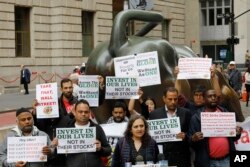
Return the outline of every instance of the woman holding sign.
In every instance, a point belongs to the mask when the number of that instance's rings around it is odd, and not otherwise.
[[[139,164],[156,163],[159,152],[158,147],[154,139],[153,140],[149,134],[149,128],[147,123],[144,117],[139,115],[133,115],[130,119],[126,130],[124,133],[124,138],[121,138],[117,144],[113,156],[112,163],[111,167],[124,167],[126,163],[130,163],[134,165]]]

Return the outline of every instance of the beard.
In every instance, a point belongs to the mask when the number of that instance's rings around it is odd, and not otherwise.
[[[207,106],[212,109],[216,109],[217,105],[217,103],[213,102],[214,103],[211,103]]]
[[[124,118],[119,117],[118,119],[114,117],[114,122],[119,123],[123,122]]]
[[[31,125],[29,126],[25,126],[21,128],[20,128],[23,133],[31,133],[33,129],[33,126]]]
[[[70,99],[72,96],[72,92],[64,92],[63,95],[65,97],[68,99]]]

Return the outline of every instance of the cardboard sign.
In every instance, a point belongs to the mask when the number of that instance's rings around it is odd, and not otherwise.
[[[123,137],[124,135],[124,133],[127,127],[127,122],[124,122],[120,123],[113,123],[105,124],[101,124],[101,126],[103,129],[107,137]]]
[[[139,74],[138,81],[140,87],[143,87],[148,86],[161,84],[160,72],[159,68],[158,55],[156,51],[152,52],[149,52],[137,54],[136,58],[137,66],[137,70]]]
[[[201,112],[201,130],[203,134],[204,137],[235,137],[236,135],[236,124],[235,113],[223,112]]]
[[[139,89],[139,86],[137,82],[137,78],[125,77],[116,77],[108,76],[110,77],[106,77],[106,88],[105,99],[129,99],[133,98],[134,99],[138,99],[139,97],[139,95],[137,93]]]
[[[150,134],[154,140],[156,140],[157,143],[175,141],[181,141],[181,139],[178,139],[176,138],[177,134],[181,132],[180,120],[179,117],[174,117],[170,118],[161,119],[153,120],[148,120],[149,130]]]
[[[96,139],[96,127],[88,127],[84,128],[57,128],[56,131],[56,136],[58,139],[57,153],[59,154],[72,153],[91,152],[96,152],[96,143],[95,145]]]
[[[78,87],[79,85],[78,94],[78,100],[83,99],[87,100],[88,101],[90,106],[92,107],[96,107],[99,106],[99,85],[98,76],[96,75],[80,75],[78,81]]]
[[[212,64],[212,59],[210,58],[180,58],[178,63],[179,71],[178,76],[177,74],[177,79],[210,79],[211,77],[210,69]]]
[[[241,126],[243,129],[243,131],[242,131],[240,139],[235,142],[235,144],[236,150],[243,151],[250,151],[250,117],[247,117],[244,122],[243,122],[240,124],[238,125]]]
[[[115,76],[118,77],[137,77],[138,79],[139,86],[142,87],[148,86],[161,84],[160,72],[159,68],[158,55],[157,51],[153,51],[155,52],[138,53],[140,54],[124,56],[116,58],[114,58]]]
[[[38,106],[36,108],[36,114],[37,118],[55,118],[59,117],[58,100],[57,83],[45,83],[47,84],[42,84],[36,85],[36,98],[38,102]]]
[[[45,136],[33,136],[31,137],[8,137],[7,142],[7,162],[10,163],[19,161],[30,162],[46,162],[47,160],[47,156],[42,154],[42,148],[47,145],[47,137]]]
[[[137,72],[135,56],[133,55],[130,55],[126,56],[118,57],[114,58],[115,75],[117,77],[136,77],[138,76],[138,72]]]

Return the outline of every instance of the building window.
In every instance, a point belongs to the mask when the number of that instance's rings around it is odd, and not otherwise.
[[[93,24],[94,16],[94,12],[84,11],[82,13],[82,52],[84,57],[85,57],[89,56],[91,52],[94,47],[94,33]]]
[[[225,18],[225,25],[228,25],[230,22],[230,18]],[[225,14],[228,13],[230,13],[230,8],[228,7],[229,8],[225,8]]]
[[[200,0],[200,4],[202,17],[202,25],[205,26],[210,26],[223,25],[227,25],[229,24],[229,20],[227,19],[217,18],[218,13],[219,14],[223,14],[230,13],[230,0]]]
[[[169,41],[169,20],[165,19],[162,24],[162,38],[168,41]]]
[[[212,26],[214,25],[214,17],[215,17],[214,13],[214,9],[209,9],[209,25]]]
[[[217,25],[222,25],[222,18],[217,18]],[[222,8],[217,8],[217,12],[216,15],[222,14]]]
[[[207,13],[205,12],[208,12],[204,9],[201,10],[202,16],[202,21],[201,19],[202,23],[202,26],[207,26]]]
[[[30,53],[31,48],[30,45],[30,8],[16,6],[15,9],[15,49],[16,57],[30,57],[31,54]]]
[[[206,45],[202,46],[202,49],[203,55],[208,55],[209,58],[212,58],[213,61],[218,60],[223,60],[225,62],[228,57],[229,47],[226,45]]]
[[[208,55],[209,58],[212,58],[212,60],[216,60],[215,53],[215,45],[204,45],[206,46],[202,46],[203,55],[206,56],[204,55]]]

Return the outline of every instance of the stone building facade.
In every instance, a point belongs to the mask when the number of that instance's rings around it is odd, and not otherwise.
[[[19,85],[18,81],[12,82],[20,73],[20,64],[24,64],[32,71],[34,76],[38,74],[49,75],[36,80],[33,85],[47,81],[45,77],[50,78],[49,74],[60,74],[60,76],[70,73],[75,66],[80,66],[82,63],[87,61],[90,51],[101,42],[109,40],[111,32],[114,17],[116,13],[126,8],[127,0],[0,0],[0,71],[0,85]],[[194,51],[198,53],[200,48],[199,43],[199,2],[196,0],[153,0],[153,8],[150,10],[160,12],[164,17],[164,22],[147,35],[154,38],[164,38],[173,43],[191,46]],[[133,26],[133,32],[136,32],[140,27],[140,23],[136,22]],[[55,76],[54,81],[61,78]]]

